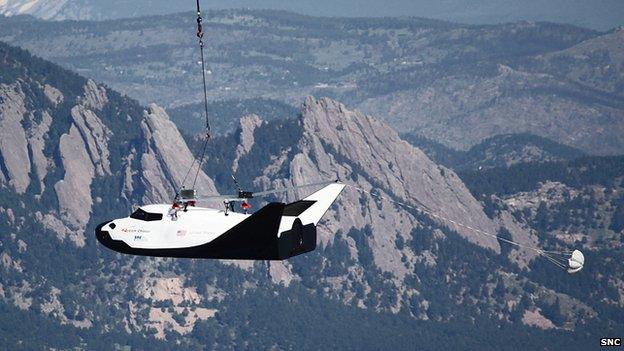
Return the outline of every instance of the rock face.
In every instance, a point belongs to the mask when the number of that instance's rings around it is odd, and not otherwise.
[[[44,111],[42,114],[42,118],[40,123],[33,126],[29,133],[29,143],[32,154],[32,159],[42,193],[45,191],[45,185],[44,180],[46,177],[49,167],[51,163],[44,154],[45,142],[45,137],[48,132],[52,122],[52,118],[48,112]]]
[[[111,132],[102,122],[94,111],[101,110],[107,101],[106,93],[104,89],[97,86],[93,81],[89,80],[84,88],[85,92],[79,104],[70,109],[73,122],[68,133],[62,135],[60,139],[60,154],[65,172],[64,178],[56,183],[54,187],[57,194],[60,210],[61,218],[75,230],[83,232],[90,219],[91,210],[93,203],[91,192],[91,184],[95,176],[111,175],[108,142]]]
[[[76,105],[71,110],[71,123],[67,132],[61,135],[58,141],[59,158],[62,162],[58,166],[65,171],[63,178],[54,183],[54,187],[59,205],[59,215],[72,230],[83,231],[89,220],[93,202],[90,187],[95,176],[111,175],[108,142],[111,131],[96,115],[96,111],[101,110],[107,102],[106,91],[89,79],[84,87],[84,95],[76,101]],[[2,163],[0,180],[13,188],[19,194],[25,193],[33,178],[38,180],[39,196],[45,191],[46,177],[50,168],[57,166],[47,155],[53,143],[45,144],[53,119],[48,110],[38,110],[28,109],[26,105],[26,97],[22,90],[22,83],[17,82],[12,85],[3,84],[0,88],[0,152]],[[47,83],[42,89],[45,96],[55,107],[64,101],[63,93]],[[77,242],[84,243],[84,237]]]
[[[85,91],[84,97],[80,99],[84,106],[96,110],[100,110],[108,103],[108,99],[105,88],[97,85],[93,80],[89,79],[86,84],[84,89]]]
[[[254,133],[255,129],[259,127],[262,123],[262,119],[256,115],[251,115],[241,118],[239,129],[240,130],[239,137],[239,143],[236,150],[236,155],[234,160],[232,164],[232,172],[235,173],[237,169],[240,158],[248,153],[251,149],[255,141],[254,138]]]
[[[146,187],[144,202],[167,202],[171,200],[173,195],[180,186],[184,185],[191,186],[197,171],[198,164],[175,125],[170,120],[164,109],[152,104],[145,113],[145,119],[141,124],[141,128],[148,143],[148,150],[141,157],[142,176]],[[195,188],[199,194],[216,194],[217,192],[213,182],[203,171],[199,171]],[[192,166],[191,170],[187,175],[187,170]]]
[[[532,326],[543,329],[550,329],[555,328],[555,325],[548,319],[541,314],[540,311],[529,311],[527,310],[522,317],[522,322],[527,325]]]
[[[18,193],[23,194],[31,183],[30,172],[35,172],[41,188],[45,187],[43,182],[48,170],[48,161],[43,152],[45,145],[45,138],[52,122],[52,117],[44,110],[37,121],[32,112],[28,114],[25,103],[26,97],[23,93],[20,82],[10,85],[4,84],[0,85],[0,139],[0,184],[5,183]],[[48,85],[44,89],[57,101],[61,96],[53,92],[54,88]],[[25,129],[23,125],[31,126]]]
[[[68,224],[72,225],[74,230],[83,230],[88,222],[90,217],[91,209],[93,202],[91,195],[91,185],[95,172],[84,143],[79,131],[75,126],[72,126],[69,133],[62,136],[60,140],[60,150],[63,166],[65,170],[65,177],[55,184],[55,190],[58,198],[61,216]]]
[[[48,84],[44,84],[44,92],[45,96],[49,99],[50,102],[56,105],[63,102],[64,97],[62,93],[57,89]]]
[[[102,122],[94,111],[102,109],[107,100],[105,90],[88,80],[84,90],[84,95],[71,110],[72,121],[67,132],[61,135],[58,141],[60,166],[64,171],[64,177],[53,185],[59,204],[59,215],[72,230],[82,231],[89,221],[92,203],[90,187],[94,176],[111,175],[107,141],[111,132]],[[0,85],[0,152],[2,163],[0,181],[11,187],[19,194],[25,193],[34,178],[38,181],[39,196],[45,191],[45,182],[49,169],[58,166],[45,155],[50,153],[49,148],[54,144],[46,142],[53,119],[48,110],[29,109],[26,103],[27,98],[22,89],[23,82],[17,82],[11,85]],[[47,83],[42,89],[45,96],[55,107],[63,102],[63,93]],[[84,244],[84,238],[77,241]]]
[[[0,180],[9,184],[18,193],[24,193],[30,182],[29,174],[31,170],[28,153],[28,143],[26,138],[26,134],[21,124],[25,116],[26,111],[25,102],[25,97],[20,84],[16,83],[11,85],[4,84],[0,85],[0,121],[0,153],[2,157]]]
[[[294,183],[303,183],[318,180],[313,174],[318,174],[326,179],[348,179],[357,174],[356,184],[367,190],[372,188],[383,189],[384,195],[411,204],[416,204],[437,215],[460,222],[489,233],[496,233],[497,227],[483,212],[481,204],[473,198],[469,191],[453,171],[435,164],[423,153],[399,138],[396,132],[384,124],[359,112],[347,110],[345,106],[327,98],[316,100],[308,97],[303,106],[302,119],[304,130],[304,138],[301,143],[302,153],[296,156],[291,166]],[[497,241],[476,234],[464,227],[452,226],[452,228],[469,240],[479,245],[499,251],[499,247]],[[350,160],[351,165],[336,161],[336,155]],[[310,158],[317,159],[318,168],[306,169],[315,163]]]

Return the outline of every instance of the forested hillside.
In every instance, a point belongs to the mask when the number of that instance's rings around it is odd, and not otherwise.
[[[538,168],[540,163],[551,161],[572,160],[586,155],[581,151],[568,146],[563,145],[548,139],[527,133],[519,134],[501,134],[487,139],[465,151],[452,149],[416,134],[407,133],[402,135],[404,139],[422,150],[434,161],[457,171],[508,167],[514,165],[528,163],[535,163]]]

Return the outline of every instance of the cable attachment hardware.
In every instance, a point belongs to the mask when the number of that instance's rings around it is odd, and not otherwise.
[[[198,11],[197,24],[197,31],[196,36],[198,37],[200,45],[203,47],[203,38],[204,34],[203,29],[202,18],[199,12]]]
[[[197,32],[196,34],[198,38],[201,45],[203,46],[203,38],[204,34],[203,29],[203,19],[201,15],[199,0],[197,0]]]

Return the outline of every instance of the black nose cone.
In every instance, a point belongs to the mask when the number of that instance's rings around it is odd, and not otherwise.
[[[110,235],[109,235],[108,231],[102,229],[105,226],[112,221],[107,221],[98,225],[95,230],[96,237],[99,242],[104,245],[108,247],[111,241]]]

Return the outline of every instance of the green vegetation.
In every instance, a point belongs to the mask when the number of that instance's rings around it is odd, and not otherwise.
[[[509,167],[504,167],[475,171],[471,170],[457,172],[460,177],[475,196],[495,194],[499,196],[508,195],[524,191],[529,191],[537,188],[538,183],[550,180],[560,182],[572,187],[580,187],[592,184],[606,186],[613,186],[624,174],[624,156],[611,156],[609,157],[584,157],[569,161],[539,163],[533,162],[513,165]]]

